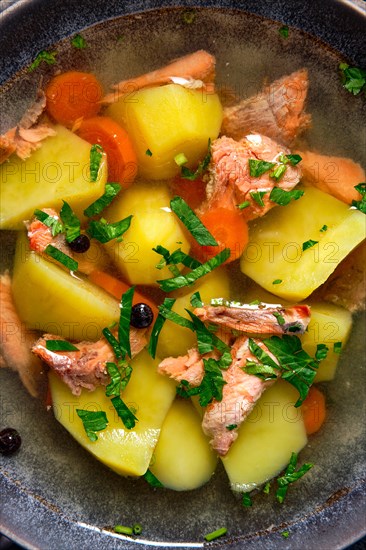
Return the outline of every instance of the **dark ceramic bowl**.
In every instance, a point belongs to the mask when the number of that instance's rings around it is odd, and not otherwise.
[[[140,480],[123,479],[92,458],[74,441],[41,404],[28,396],[14,373],[0,369],[0,425],[18,427],[23,439],[22,450],[13,457],[0,457],[0,531],[27,548],[61,549],[131,549],[143,547],[198,548],[203,546],[203,535],[221,526],[228,527],[228,536],[214,543],[214,547],[260,549],[338,549],[346,547],[365,534],[365,422],[364,323],[356,317],[354,328],[334,381],[325,386],[329,407],[327,423],[319,434],[311,438],[301,457],[317,466],[290,492],[285,506],[276,505],[264,495],[257,495],[254,508],[245,509],[230,491],[224,472],[221,468],[203,489],[179,494],[164,490],[157,492]],[[340,58],[365,66],[366,19],[363,1],[311,0],[244,0],[236,2],[227,0],[188,1],[22,0],[18,2],[2,0],[0,23],[0,80],[4,85],[1,91],[1,132],[10,127],[31,97],[42,73],[47,77],[55,70],[51,67],[32,74],[21,70],[41,51],[56,43],[60,67],[94,68],[105,83],[146,70],[187,52],[204,47],[218,57],[218,83],[229,84],[246,97],[254,92],[265,77],[272,79],[305,65],[310,69],[309,111],[313,114],[314,124],[306,137],[308,145],[328,153],[348,155],[360,162],[365,152],[364,98],[352,96],[342,88],[336,71]],[[139,520],[144,526],[144,536],[135,541],[112,533],[111,526],[123,520],[127,525]],[[69,37],[81,29],[90,46],[87,50],[70,55]],[[14,236],[8,231],[2,241],[1,269],[11,264]],[[183,24],[182,12],[193,5],[197,8],[194,23]],[[277,32],[282,23],[291,26],[289,40],[283,40]],[[115,38],[121,34],[126,38],[116,46]],[[289,530],[290,536],[286,539],[280,534]]]

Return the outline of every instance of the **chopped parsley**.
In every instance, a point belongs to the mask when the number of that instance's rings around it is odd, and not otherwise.
[[[263,160],[251,159],[249,159],[248,162],[249,166],[249,170],[250,176],[255,177],[259,177],[270,170],[275,167],[276,164],[272,162],[268,162]]]
[[[96,432],[104,430],[108,424],[108,420],[105,411],[88,411],[80,409],[76,409],[77,414],[82,421],[86,434],[91,441],[94,442],[98,439]]]
[[[289,154],[284,156],[284,159],[281,159],[282,162],[287,163],[287,161],[294,166],[298,164],[302,159],[302,158],[300,155],[296,154]]]
[[[60,217],[64,225],[64,229],[66,236],[66,241],[69,243],[76,239],[80,234],[80,229],[81,225],[79,220],[68,203],[65,201],[63,201],[63,205],[60,211]]]
[[[130,329],[130,324],[132,304],[135,287],[133,286],[122,295],[120,305],[120,316],[118,328],[118,341],[123,353],[131,357],[130,338],[129,339]]]
[[[198,243],[202,246],[217,246],[218,244],[215,239],[194,212],[184,200],[183,198],[176,196],[171,200],[170,204],[171,210],[175,213]]]
[[[91,204],[84,210],[84,215],[88,217],[92,217],[101,213],[106,207],[110,205],[113,200],[118,194],[121,190],[121,185],[117,183],[107,183],[105,186],[105,190],[104,194]]]
[[[63,265],[71,271],[77,271],[78,267],[78,262],[55,247],[49,243],[45,249],[45,253],[49,256]]]
[[[342,342],[340,341],[333,343],[333,352],[337,354],[340,354],[342,349]]]
[[[180,248],[171,253],[164,246],[158,245],[152,250],[163,257],[155,267],[160,270],[169,265],[171,270],[177,277],[180,273],[177,267],[176,272],[171,269],[172,266],[175,266],[181,263],[187,268],[194,269],[203,264],[194,258],[183,252]]]
[[[56,59],[57,53],[56,51],[50,52],[48,52],[44,50],[43,50],[38,53],[38,54],[35,59],[30,66],[28,70],[30,72],[36,69],[43,62],[47,63],[48,65],[52,65],[56,63]]]
[[[53,237],[63,232],[64,229],[62,224],[57,217],[51,216],[49,215],[45,212],[41,210],[36,209],[34,212],[34,216],[45,225],[51,229],[51,234]]]
[[[315,241],[315,240],[310,239],[307,241],[302,243],[302,250],[305,251],[311,248],[317,244],[318,244],[319,241]]]
[[[346,63],[340,63],[339,67],[341,74],[341,78],[344,88],[354,95],[358,95],[365,87],[366,81],[366,71],[362,69],[355,67],[351,67]]]
[[[102,146],[98,144],[93,144],[90,150],[90,181],[92,182],[96,182],[98,178],[98,175],[101,162],[103,154],[103,150]]]
[[[151,157],[153,154],[150,149],[147,149],[145,153],[147,156]]]
[[[263,489],[263,493],[268,494],[270,493],[271,483],[270,481],[267,481]]]
[[[281,279],[274,279],[276,280],[272,281],[273,286],[274,285],[280,284],[284,281]]]
[[[114,532],[119,534],[130,535],[134,535],[133,528],[132,528],[128,526],[119,525],[115,525],[117,526],[114,526]]]
[[[315,359],[318,361],[324,360],[327,357],[329,349],[325,344],[318,344],[317,347],[315,355]]]
[[[138,420],[131,410],[128,407],[121,398],[120,396],[116,396],[111,399],[111,401],[118,415],[121,419],[126,428],[129,430],[135,427],[136,423]]]
[[[144,478],[149,484],[150,485],[155,488],[163,488],[164,486],[158,479],[151,471],[149,468],[143,476]]]
[[[250,201],[244,201],[244,202],[237,205],[237,207],[241,210],[242,210],[250,206]]]
[[[299,479],[304,475],[314,466],[310,463],[306,463],[296,471],[298,455],[293,452],[291,456],[290,461],[285,471],[283,476],[278,477],[277,480],[278,488],[276,492],[276,497],[278,502],[282,504],[285,499],[289,484],[293,483]]]
[[[283,176],[286,171],[286,165],[284,164],[280,164],[270,173],[270,177],[274,179],[278,182]]]
[[[223,527],[205,535],[204,538],[206,541],[210,542],[226,534],[227,533],[227,529]]]
[[[56,352],[59,351],[79,351],[79,348],[78,348],[69,342],[64,340],[61,340],[55,339],[53,340],[46,340],[46,342],[45,346],[47,350]]]
[[[289,531],[285,531],[281,532],[281,535],[282,537],[287,539],[288,538],[290,534]]]
[[[286,39],[289,37],[289,27],[286,25],[282,25],[284,26],[280,27],[278,33],[279,31],[280,36],[281,36]]]
[[[195,395],[199,395],[199,402],[202,407],[205,407],[213,401],[211,400],[222,401],[222,391],[223,387],[226,383],[223,378],[222,371],[219,365],[219,362],[212,358],[207,359],[203,358],[204,370],[204,375],[200,385],[196,387],[191,387],[188,381],[182,380],[176,391],[179,396],[187,398]]]
[[[105,219],[101,218],[101,220],[91,220],[87,228],[87,232],[90,237],[94,238],[103,244],[120,237],[129,229],[131,223],[132,215],[131,215],[121,220],[113,223],[108,223]]]
[[[293,200],[297,200],[303,196],[304,192],[303,190],[296,189],[288,191],[282,189],[278,187],[273,187],[269,197],[271,201],[281,206],[285,206],[289,204]]]
[[[285,324],[285,320],[283,316],[278,312],[274,311],[276,312],[273,312],[273,316],[277,319],[278,324],[281,326]]]
[[[198,291],[191,295],[190,299],[190,303],[193,308],[201,308],[203,305],[200,294]]]
[[[194,282],[225,262],[230,257],[230,249],[226,248],[209,260],[191,271],[191,272],[185,275],[179,274],[181,275],[168,279],[158,280],[157,282],[162,290],[166,292],[170,292],[177,289],[194,284]]]
[[[325,223],[320,230],[320,232],[326,232],[328,228],[328,227]]]
[[[206,155],[203,160],[199,164],[195,171],[190,170],[187,166],[181,165],[181,177],[188,180],[193,181],[197,179],[207,168],[210,162],[211,158],[211,141],[209,138],[208,143],[208,151]]]
[[[71,40],[71,45],[77,49],[85,49],[87,46],[86,40],[79,34],[76,34]]]
[[[106,339],[112,348],[114,353],[117,358],[121,360],[125,357],[124,356],[122,349],[118,341],[115,337],[111,332],[109,328],[105,327],[102,331],[103,334]]]
[[[362,196],[361,200],[355,201],[357,200],[352,200],[352,206],[353,206],[365,214],[366,214],[366,183],[364,182],[359,184],[354,187],[361,195]]]
[[[105,393],[107,397],[114,396],[119,396],[121,391],[123,391],[127,385],[130,379],[132,372],[132,368],[126,361],[122,361],[119,366],[112,362],[106,362],[106,368],[111,379],[111,381],[106,388],[106,392]]]
[[[247,493],[243,493],[242,498],[242,505],[245,507],[250,507],[253,505],[251,497],[249,492],[245,492]]]
[[[160,311],[156,318],[154,325],[152,329],[150,338],[148,346],[148,351],[152,358],[155,358],[156,354],[157,344],[159,335],[162,329],[166,319],[167,318],[162,315]],[[175,302],[175,299],[169,298],[165,298],[161,308],[163,305],[166,309],[171,310]]]
[[[236,424],[233,424],[226,426],[226,429],[229,431],[231,431],[237,428],[239,426]]]
[[[249,193],[251,197],[259,206],[264,207],[265,205],[263,199],[263,198],[267,193],[267,191],[253,191]]]

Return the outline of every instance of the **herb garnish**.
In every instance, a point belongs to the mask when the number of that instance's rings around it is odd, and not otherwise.
[[[55,339],[53,340],[46,340],[46,342],[45,346],[47,350],[56,352],[59,351],[79,351],[79,348],[78,348],[69,342],[64,340],[59,340]]]
[[[284,26],[280,27],[279,31],[278,31],[281,36],[286,39],[288,38],[289,34],[289,27],[286,25],[282,25]]]
[[[250,201],[244,201],[244,202],[237,205],[237,207],[241,210],[246,208],[250,206]]]
[[[170,202],[170,206],[172,210],[182,222],[198,243],[203,246],[217,246],[218,243],[194,212],[184,200],[184,199],[176,195]]]
[[[259,206],[264,207],[265,205],[263,199],[263,198],[267,193],[267,191],[251,191],[250,194],[251,197]]]
[[[153,154],[150,149],[147,149],[145,152],[146,155],[150,157],[153,155]]]
[[[242,498],[242,505],[245,507],[250,507],[253,505],[251,497],[249,492],[245,492],[247,493],[243,493]]]
[[[364,182],[359,184],[354,187],[361,195],[362,196],[361,200],[355,201],[357,200],[352,200],[352,205],[365,214],[366,214],[366,183]]]
[[[206,542],[211,542],[211,541],[223,536],[224,535],[226,535],[227,531],[226,527],[221,527],[221,529],[216,529],[216,531],[212,531],[212,533],[208,533],[208,534],[204,536],[204,539],[208,541]]]
[[[263,489],[263,493],[268,494],[269,494],[271,486],[271,482],[269,481],[267,481]]]
[[[38,53],[38,54],[35,59],[30,66],[28,70],[30,72],[36,69],[40,64],[43,61],[49,65],[55,64],[56,62],[57,51],[49,52],[43,50]]]
[[[157,281],[161,289],[166,292],[170,292],[186,286],[192,285],[197,280],[210,272],[215,268],[224,263],[230,257],[230,249],[226,248],[209,260],[185,275],[180,274],[180,275],[172,278],[160,280]]]
[[[339,68],[341,72],[341,78],[344,88],[354,95],[358,95],[365,87],[366,81],[366,71],[362,69],[355,67],[351,67],[346,63],[340,63]]]
[[[272,281],[273,286],[274,285],[280,284],[284,281],[281,279],[274,279],[276,280]]]
[[[278,187],[273,187],[269,197],[271,201],[279,205],[284,206],[289,204],[291,200],[297,200],[304,195],[304,191],[302,190],[296,189],[288,191],[282,189]]]
[[[314,466],[310,463],[306,463],[298,470],[296,470],[297,461],[298,457],[297,453],[293,452],[291,456],[290,461],[284,473],[284,475],[277,478],[277,483],[279,487],[276,492],[276,498],[279,503],[283,503],[286,496],[289,484],[293,483],[302,477],[308,471]]]
[[[88,217],[93,217],[91,216],[99,215],[113,200],[118,194],[121,190],[121,185],[117,183],[107,183],[105,186],[105,190],[104,194],[91,204],[84,210],[84,215]]]
[[[277,319],[278,324],[281,326],[285,324],[285,320],[283,316],[278,312],[274,311],[276,312],[273,312],[273,316]]]
[[[78,415],[82,421],[86,434],[91,441],[94,442],[98,439],[96,432],[104,430],[108,424],[108,420],[105,411],[90,411],[79,409],[75,409]]]
[[[107,397],[114,396],[119,396],[121,391],[123,391],[127,385],[130,379],[132,372],[132,367],[125,361],[121,361],[118,366],[112,362],[106,362],[106,368],[111,379],[111,382],[107,385],[105,393]]]
[[[63,205],[60,211],[60,217],[64,225],[64,229],[66,236],[66,241],[69,243],[76,239],[80,234],[80,227],[81,225],[79,220],[68,203],[65,201],[63,201]]]
[[[70,41],[72,46],[78,49],[83,49],[87,47],[87,45],[86,41],[80,34],[76,34]]]
[[[201,308],[203,305],[200,294],[197,290],[195,293],[191,295],[190,299],[190,303],[193,308]]]
[[[118,415],[127,429],[131,429],[135,427],[136,423],[138,420],[131,410],[128,407],[121,398],[120,396],[116,396],[111,399],[111,401]]]
[[[66,267],[71,271],[77,271],[78,267],[78,262],[55,247],[53,245],[49,244],[45,249],[45,253],[52,258],[62,264]]]
[[[222,391],[223,387],[226,383],[223,378],[222,371],[219,365],[219,362],[212,358],[207,359],[203,358],[204,370],[204,375],[200,385],[196,387],[191,387],[188,381],[182,380],[180,384],[176,389],[178,395],[187,398],[195,395],[199,395],[199,402],[202,407],[205,407],[212,402],[213,399],[220,401],[222,400]]]
[[[98,144],[93,144],[90,150],[90,181],[92,182],[96,182],[98,178],[99,169],[103,154],[103,150],[102,146]]]
[[[135,287],[133,286],[129,289],[122,295],[120,305],[120,316],[118,328],[118,341],[123,353],[131,357],[130,338],[129,339],[130,328],[130,324],[132,304]]]
[[[166,266],[170,267],[170,268],[174,275],[177,276],[180,274],[179,270],[176,271],[171,269],[171,267],[180,264],[180,263],[189,268],[194,269],[202,265],[199,261],[185,253],[179,248],[170,254],[169,250],[164,247],[158,244],[156,247],[151,250],[164,257],[160,261],[155,267],[159,270]]]
[[[270,173],[270,177],[274,179],[278,182],[282,177],[286,171],[287,168],[285,164],[280,164]]]
[[[183,165],[180,165],[181,169],[181,177],[188,180],[193,181],[197,179],[207,168],[210,162],[211,158],[211,140],[209,137],[208,144],[208,151],[206,155],[203,160],[199,164],[195,171],[190,170],[189,168]]]
[[[322,232],[323,232],[327,231],[328,227],[325,223],[319,231]]]
[[[121,237],[128,229],[131,223],[132,215],[131,215],[121,220],[113,223],[108,223],[105,219],[101,218],[101,220],[91,220],[87,228],[87,233],[93,238],[104,244],[108,242],[113,239]]]
[[[164,486],[152,472],[148,469],[144,475],[143,476],[146,481],[153,487],[156,488],[160,488],[164,487]]]
[[[148,351],[152,358],[155,358],[158,339],[160,333],[162,329],[166,319],[159,311],[159,313],[156,318],[151,334],[148,346]],[[175,299],[169,298],[165,298],[163,304],[159,307],[163,307],[168,310],[171,310],[175,302]]]
[[[255,177],[260,177],[261,175],[275,167],[275,163],[262,160],[252,159],[248,159],[250,176]]]
[[[231,431],[237,428],[238,427],[237,424],[233,424],[226,426],[226,429],[229,431]]]
[[[315,240],[310,239],[307,241],[302,243],[302,250],[305,251],[310,248],[311,248],[317,244],[318,244],[319,241],[315,241]]]
[[[340,354],[342,349],[342,342],[340,341],[333,343],[333,352],[337,354]]]
[[[53,237],[60,233],[62,233],[64,229],[62,224],[59,220],[59,219],[53,216],[48,215],[47,213],[41,210],[37,209],[34,212],[34,216],[45,225],[51,229],[51,234]]]
[[[288,538],[290,534],[289,531],[284,531],[280,533],[282,537],[287,539]]]
[[[118,359],[122,360],[123,358],[123,352],[121,347],[118,341],[112,333],[108,327],[107,327],[102,330],[102,333],[112,348],[114,353],[117,358]]]

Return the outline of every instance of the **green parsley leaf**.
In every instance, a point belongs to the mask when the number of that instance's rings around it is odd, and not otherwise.
[[[237,428],[238,427],[237,424],[233,424],[226,426],[226,429],[229,431],[231,431]]]
[[[214,540],[226,534],[227,533],[227,529],[223,527],[205,535],[204,538],[205,540],[209,542]]]
[[[278,312],[274,311],[276,312],[273,312],[273,316],[277,319],[278,324],[281,326],[285,324],[285,320],[283,316]]]
[[[194,282],[205,275],[210,272],[215,268],[222,264],[229,258],[230,254],[230,249],[226,248],[209,260],[187,274],[185,275],[181,275],[169,279],[159,280],[157,282],[162,290],[166,292],[170,292],[177,289],[194,284]]]
[[[253,191],[249,193],[251,197],[259,206],[264,207],[265,205],[263,199],[263,197],[268,193],[265,191]]]
[[[107,223],[104,219],[98,220],[91,220],[87,228],[87,233],[93,238],[104,244],[114,239],[122,236],[129,228],[131,223],[132,215],[131,215],[117,222],[113,223]]]
[[[64,340],[59,340],[55,339],[53,340],[46,340],[46,342],[45,346],[47,350],[56,352],[59,351],[79,351],[79,348],[78,348],[69,342]]]
[[[246,367],[241,367],[243,371],[249,374],[254,375],[264,380],[276,379],[278,375],[278,368],[274,369],[270,366],[259,363],[252,361],[247,360]]]
[[[354,95],[358,95],[364,88],[366,83],[366,71],[362,69],[355,67],[350,67],[347,63],[342,63],[338,66],[341,72],[341,77],[344,88]]]
[[[145,153],[147,156],[151,157],[153,154],[150,149],[147,149]]]
[[[304,191],[296,189],[288,191],[282,189],[278,187],[273,187],[269,197],[271,201],[279,205],[284,206],[288,205],[292,200],[297,200],[304,195]]]
[[[217,402],[222,400],[222,392],[223,386],[227,384],[224,379],[220,368],[217,361],[211,358],[207,359],[203,359],[205,373],[199,387],[199,402],[202,407],[206,407],[214,398]]]
[[[355,200],[352,201],[352,205],[365,214],[366,214],[366,183],[361,183],[353,187],[361,194],[362,198],[362,199],[357,201]]]
[[[128,535],[129,536],[134,534],[133,530],[134,529],[128,526],[118,525],[117,525],[115,526],[114,527],[114,532],[120,534]]]
[[[41,210],[36,209],[34,212],[34,216],[45,225],[51,229],[51,233],[53,237],[63,232],[64,229],[62,224],[57,217],[51,216],[49,215],[45,212]]]
[[[93,144],[90,150],[90,181],[92,182],[96,182],[98,178],[99,169],[103,154],[103,150],[102,146],[98,144]]]
[[[49,65],[55,64],[56,62],[57,51],[52,52],[48,52],[44,50],[43,50],[38,53],[38,54],[35,59],[30,66],[28,70],[30,72],[34,70],[43,62],[47,63]]]
[[[185,253],[180,249],[176,249],[172,254],[164,247],[160,245],[157,245],[156,248],[151,249],[158,254],[164,256],[156,266],[157,269],[161,269],[166,266],[172,265],[176,265],[181,263],[185,266],[191,269],[194,269],[202,265],[199,261]],[[179,269],[177,275],[179,275]]]
[[[268,494],[270,493],[270,489],[271,485],[270,481],[267,481],[263,489],[263,493]]]
[[[286,39],[288,38],[289,34],[289,27],[286,25],[282,25],[284,26],[280,27],[279,31],[278,31],[281,36]]]
[[[245,201],[242,203],[237,205],[237,207],[241,210],[246,208],[250,206],[250,201]]]
[[[176,196],[171,200],[170,205],[172,210],[182,222],[198,243],[203,246],[217,246],[217,242],[208,230],[194,212],[184,200],[183,198]]]
[[[152,487],[157,488],[163,488],[164,486],[152,472],[148,469],[144,475],[143,476],[144,478]]]
[[[181,176],[183,179],[187,179],[191,181],[193,181],[197,179],[207,168],[210,162],[211,158],[211,141],[209,138],[208,143],[208,151],[202,162],[200,162],[196,170],[192,171],[188,168],[184,166],[181,166]]]
[[[333,343],[333,352],[337,354],[340,354],[342,349],[342,342],[340,341]]]
[[[289,463],[285,471],[284,475],[277,478],[277,483],[279,487],[276,493],[276,497],[279,503],[283,503],[286,496],[289,484],[293,483],[302,477],[308,471],[314,466],[310,463],[305,463],[302,467],[297,470],[296,469],[297,460],[298,456],[296,453],[292,453]]]
[[[114,363],[110,362],[106,362],[106,366],[108,373],[111,378],[111,381],[106,388],[106,392],[105,393],[107,397],[114,396],[119,396],[121,392],[125,389],[130,379],[132,372],[132,368],[127,362],[123,362],[119,367]]]
[[[278,182],[283,176],[285,174],[286,170],[287,169],[285,164],[278,164],[280,165],[276,166],[274,170],[270,173],[270,177],[274,179]]]
[[[291,164],[294,166],[298,164],[302,159],[302,158],[300,155],[296,154],[287,154],[286,157],[290,163]]]
[[[159,312],[165,319],[170,321],[178,325],[191,330],[194,331],[194,326],[192,322],[188,319],[173,311],[169,308],[164,305],[164,303],[158,307],[159,311]]]
[[[88,217],[93,217],[91,216],[99,215],[106,207],[110,205],[113,200],[118,194],[121,190],[121,185],[117,183],[107,183],[105,186],[105,190],[104,194],[91,204],[84,210],[84,215]]]
[[[105,411],[89,411],[81,409],[76,409],[77,414],[82,421],[86,434],[91,441],[94,442],[99,438],[95,432],[104,430],[108,424],[108,420]]]
[[[280,284],[284,281],[281,279],[274,279],[276,280],[272,281],[273,286],[274,285]]]
[[[302,250],[305,251],[308,249],[309,249],[316,245],[320,241],[314,241],[316,240],[309,239],[309,240],[303,243],[302,244]]]
[[[247,493],[243,493],[242,498],[242,505],[245,507],[250,507],[253,505],[251,497],[249,492],[245,492]]]
[[[60,212],[60,217],[64,225],[66,236],[66,240],[69,244],[80,235],[80,227],[81,225],[79,220],[68,203],[65,201],[63,201],[63,205]]]
[[[55,247],[50,244],[46,246],[45,252],[46,254],[63,265],[68,269],[71,271],[77,271],[78,267],[78,262]]]
[[[317,347],[315,355],[315,359],[318,361],[320,361],[326,359],[329,349],[325,344],[318,344]]]
[[[285,531],[281,532],[281,535],[282,537],[287,539],[288,538],[290,534],[289,531]]]
[[[320,230],[320,232],[324,232],[327,231],[328,227],[328,226],[324,224]]]
[[[111,346],[116,357],[121,360],[124,358],[124,354],[122,349],[118,341],[115,337],[111,332],[109,328],[103,328],[102,333],[108,342]]]
[[[262,160],[252,159],[248,160],[250,176],[255,177],[260,177],[261,175],[275,167],[275,163]]]
[[[87,45],[86,41],[80,34],[76,34],[71,40],[71,45],[77,49],[83,49],[87,47]]]
[[[156,355],[156,351],[158,340],[159,335],[162,329],[166,319],[159,311],[159,313],[156,318],[154,325],[152,329],[150,338],[147,350],[153,359]],[[167,309],[171,310],[175,302],[175,299],[169,298],[165,298],[162,305]]]
[[[130,338],[129,339],[130,329],[130,324],[132,305],[133,298],[135,287],[133,286],[129,289],[122,295],[120,305],[120,316],[118,328],[118,341],[123,353],[131,357]]]
[[[207,353],[211,351],[216,347],[220,352],[224,354],[230,351],[230,347],[207,328],[205,324],[192,312],[186,309],[192,320],[197,336],[197,342],[198,349],[201,354]],[[227,367],[226,363],[228,358],[227,359],[227,355],[224,359],[224,363],[220,365],[221,369]],[[232,360],[230,355],[230,365]]]
[[[190,299],[190,303],[193,308],[201,308],[203,305],[199,291],[196,291],[195,293],[191,295]]]
[[[123,401],[120,396],[116,396],[111,399],[111,401],[118,415],[121,419],[126,428],[129,430],[135,427],[137,419],[136,417],[128,407]]]

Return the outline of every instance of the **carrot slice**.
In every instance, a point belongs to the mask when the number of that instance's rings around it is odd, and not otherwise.
[[[324,422],[326,417],[326,413],[325,398],[323,393],[316,387],[312,386],[310,389],[308,394],[302,405],[302,413],[306,431],[308,435],[315,433],[319,430]]]
[[[171,187],[173,195],[177,195],[184,199],[187,204],[194,210],[200,206],[206,197],[206,185],[202,178],[197,178],[196,180],[192,181],[185,179],[180,176],[176,176],[171,183]]]
[[[48,114],[57,122],[71,128],[78,118],[95,116],[99,111],[101,107],[100,101],[103,95],[103,90],[100,83],[93,74],[75,71],[69,71],[54,77],[48,85],[45,91],[47,100],[46,107]]]
[[[122,294],[129,290],[130,286],[121,280],[103,271],[96,270],[89,274],[89,279],[95,284],[99,286],[120,301]],[[149,298],[135,289],[133,300],[133,305],[140,303],[145,303],[150,306],[153,312],[155,319],[158,314],[158,310],[156,304]]]
[[[248,241],[248,225],[239,212],[231,209],[223,208],[216,208],[210,210],[203,214],[200,218],[202,222],[218,242],[218,246],[200,246],[196,242],[192,244],[192,254],[201,261],[205,262],[217,254],[225,248],[230,248],[231,252],[230,256],[225,263],[228,263],[240,258]]]
[[[122,184],[123,188],[129,187],[135,179],[137,172],[137,158],[131,141],[126,131],[117,123],[112,118],[101,116],[97,116],[92,118],[83,120],[80,125],[77,132],[80,137],[93,144],[100,144],[107,154],[108,168],[108,180],[112,182],[118,182]]]

